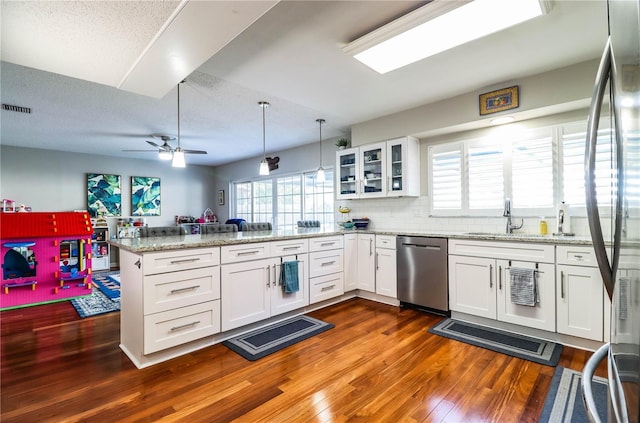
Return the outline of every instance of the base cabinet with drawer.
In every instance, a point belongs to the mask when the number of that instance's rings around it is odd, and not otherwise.
[[[309,273],[307,248],[307,240],[296,240],[296,242],[290,241],[284,244],[276,242],[251,244],[240,246],[222,247],[221,285],[222,309],[221,313],[222,331],[230,330],[309,305],[308,277]],[[280,280],[283,263],[288,261],[297,261],[299,291],[286,294]],[[251,259],[260,256],[269,257],[260,259]]]
[[[556,252],[556,259],[557,265],[556,270],[557,290],[556,294],[557,308],[557,332],[565,334],[600,341],[604,341],[604,320],[605,298],[607,303],[609,302],[596,261],[593,248],[581,246],[558,246]]]
[[[376,247],[375,274],[375,291],[377,294],[393,298],[397,298],[397,266],[396,243],[396,237],[387,235],[376,235],[376,239],[375,243]]]
[[[555,277],[554,267],[554,246],[523,243],[505,243],[450,239],[449,244],[449,293],[451,310],[529,327],[550,331],[556,331]],[[510,271],[512,267],[531,269],[535,270],[537,284],[538,302],[533,306],[514,304],[511,299]]]
[[[122,283],[121,306],[121,345],[125,352],[139,362],[147,355],[197,340],[220,332],[220,288],[219,247],[148,253],[140,255],[120,250]]]
[[[319,302],[340,296],[344,293],[344,285],[343,236],[332,236],[326,237],[312,238],[309,242],[309,287],[310,293],[309,300],[310,304]]]

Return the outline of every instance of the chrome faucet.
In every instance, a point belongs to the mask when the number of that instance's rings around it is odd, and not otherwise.
[[[523,227],[523,218],[521,221],[520,225],[516,225],[512,224],[511,219],[511,201],[509,197],[505,201],[504,206],[503,217],[507,217],[506,226],[506,233],[509,234],[513,233],[514,228],[515,229],[519,229]]]

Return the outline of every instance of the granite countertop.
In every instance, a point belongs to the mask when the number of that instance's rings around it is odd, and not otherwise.
[[[565,245],[592,245],[590,237],[570,236],[561,236],[513,233],[512,234],[473,232],[431,231],[417,232],[380,230],[347,230],[341,229],[331,230],[319,228],[300,228],[298,229],[228,233],[199,235],[185,235],[161,237],[110,239],[109,244],[124,250],[138,253],[209,247],[300,238],[307,238],[323,236],[340,235],[350,233],[363,233],[394,236],[399,235],[420,236],[456,239],[468,239],[490,241],[526,242]]]

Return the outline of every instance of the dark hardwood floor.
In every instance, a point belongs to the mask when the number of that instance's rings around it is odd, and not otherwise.
[[[442,318],[410,309],[403,309],[361,299],[354,299],[309,314],[334,324],[335,328],[255,362],[249,362],[220,344],[138,371],[119,349],[119,312],[81,320],[68,302],[0,312],[1,338],[1,422],[149,422],[153,421],[224,422],[537,422],[555,369],[429,334],[426,330]],[[559,365],[580,371],[591,353],[565,347]],[[604,377],[606,370],[602,366],[597,372]]]

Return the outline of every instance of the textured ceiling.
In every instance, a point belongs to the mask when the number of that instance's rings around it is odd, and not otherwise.
[[[325,118],[324,139],[346,135],[353,124],[509,81],[599,57],[606,38],[606,3],[602,1],[558,1],[550,14],[380,76],[340,50],[346,43],[426,3],[413,1],[280,1],[201,65],[187,71],[186,83],[181,90],[181,131],[183,148],[208,150],[209,155],[187,157],[188,163],[217,165],[262,154],[262,113],[256,102],[263,100],[272,103],[266,113],[267,151],[275,151],[317,141],[318,129],[315,118]],[[31,116],[2,111],[2,144],[149,159],[154,159],[154,154],[121,152],[125,149],[144,149],[151,133],[176,134],[177,118],[175,86],[157,99],[115,88],[119,82],[98,80],[113,71],[122,72],[161,29],[171,15],[186,3],[166,2],[24,2],[2,1],[2,43],[1,102],[33,108]],[[4,54],[21,34],[36,33],[19,58]],[[73,74],[74,68],[89,64],[88,75]],[[190,49],[196,42],[176,42],[175,49]],[[44,72],[42,64],[52,55],[58,59]],[[234,5],[245,2],[216,2]]]

